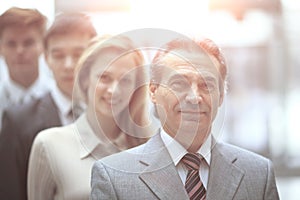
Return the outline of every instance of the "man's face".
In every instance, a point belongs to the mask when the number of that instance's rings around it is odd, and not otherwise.
[[[11,26],[6,28],[5,28],[0,39],[0,49],[3,56],[6,62],[8,69],[13,73],[22,73],[28,71],[34,71],[38,70],[38,66],[39,56],[41,55],[43,47],[42,40],[42,35],[38,30],[33,27],[25,27]]]
[[[161,80],[157,83],[150,83],[150,89],[151,99],[156,106],[158,115],[165,131],[171,136],[179,141],[183,145],[188,148],[192,145],[201,146],[210,132],[212,123],[216,116],[218,108],[222,103],[223,97],[223,93],[219,87],[219,72],[211,57],[203,53],[197,53],[197,55],[185,55],[184,60],[177,56],[170,53],[163,58],[164,67],[161,70]],[[191,144],[192,142],[197,144]]]
[[[50,37],[48,41],[47,48],[45,54],[46,61],[52,71],[57,85],[60,90],[66,95],[71,98],[72,96],[74,81],[74,69],[82,53],[87,46],[87,45],[91,37],[87,34],[85,35],[79,34],[67,34],[63,35],[55,35]]]

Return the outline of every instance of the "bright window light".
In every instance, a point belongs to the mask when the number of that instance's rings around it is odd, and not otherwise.
[[[1,3],[0,10],[0,14],[1,14],[11,7],[31,8],[35,8],[37,9],[47,17],[49,21],[52,21],[54,19],[55,11],[55,4],[54,0],[41,0],[43,1],[37,0],[12,0],[6,1],[8,0],[2,0]]]
[[[176,1],[172,0],[163,0],[165,1],[157,0],[131,0],[131,12],[132,18],[138,28],[147,27],[156,28],[160,28],[169,29],[175,31],[188,34],[193,33],[200,28],[200,24],[205,23],[208,12],[208,0],[185,0],[187,1],[180,0]]]

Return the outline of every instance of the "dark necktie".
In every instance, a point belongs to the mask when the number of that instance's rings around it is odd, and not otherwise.
[[[67,118],[71,120],[72,121],[74,121],[82,114],[83,110],[80,106],[76,105],[73,105],[73,106],[69,111],[67,115]]]
[[[73,112],[74,119],[76,119],[82,114],[84,109],[78,104],[73,104],[72,112]]]
[[[205,200],[206,198],[206,192],[204,186],[201,181],[200,179],[199,172],[201,159],[199,154],[193,153],[188,153],[183,157],[182,162],[184,163],[188,170],[188,172],[185,184],[185,188],[187,192],[190,199],[196,200]]]

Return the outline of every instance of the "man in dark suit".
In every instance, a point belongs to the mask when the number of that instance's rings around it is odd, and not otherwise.
[[[271,161],[259,155],[225,143],[220,142],[212,132],[213,122],[223,101],[227,68],[221,52],[217,46],[209,39],[194,40],[194,41],[183,36],[173,40],[160,49],[154,58],[151,67],[151,80],[149,86],[151,100],[154,104],[161,123],[161,130],[146,143],[135,148],[112,155],[97,161],[93,167],[91,182],[92,186],[91,199],[168,199],[229,200],[236,199],[279,200],[274,173]]]
[[[43,37],[46,31],[47,19],[42,13],[35,9],[30,9],[14,7],[11,7],[0,16],[0,50],[1,54],[0,69],[5,75],[5,77],[0,85],[0,119],[4,110],[12,104],[17,104],[26,103],[32,100],[32,98],[39,98],[49,91],[49,85],[46,83],[50,81],[43,76],[42,69],[43,65],[38,61],[43,51]],[[1,127],[1,119],[0,121],[0,129]],[[51,82],[53,80],[49,78]]]
[[[27,199],[27,174],[28,162],[32,143],[35,137],[40,131],[51,127],[65,125],[73,122],[73,117],[69,115],[72,108],[72,96],[74,81],[74,69],[81,54],[89,43],[90,39],[96,36],[96,30],[87,16],[81,13],[66,13],[57,15],[51,27],[48,29],[44,39],[45,57],[48,65],[53,73],[55,84],[52,88],[51,92],[39,99],[34,100],[30,103],[8,109],[3,113],[2,127],[0,135],[0,158],[1,162],[0,169],[0,199]]]

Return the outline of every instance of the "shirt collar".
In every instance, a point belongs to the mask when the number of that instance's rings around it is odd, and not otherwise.
[[[176,167],[177,165],[186,153],[188,153],[187,151],[180,143],[175,140],[162,129],[161,129],[160,133],[162,140],[166,147]],[[209,134],[209,135],[205,141],[197,152],[198,153],[203,157],[208,165],[209,166],[210,166],[211,154],[211,134]]]
[[[64,94],[63,94],[57,86],[55,83],[51,89],[51,94],[55,103],[57,106],[59,111],[63,116],[67,116],[69,112],[72,108],[72,103],[70,99]]]
[[[39,98],[49,90],[49,87],[45,84],[42,81],[40,77],[28,88],[25,88],[11,79],[9,78],[4,82],[7,94],[8,92],[10,96],[11,101],[16,103],[16,102],[20,101],[20,99],[25,97],[26,96],[31,96],[35,98]],[[13,91],[13,95],[12,93],[11,91]]]
[[[79,135],[80,141],[81,142],[80,149],[80,158],[83,159],[90,155],[96,148],[101,142],[97,136],[94,133],[89,123],[88,122],[86,114],[84,113],[76,120],[74,124],[76,133]]]
[[[9,78],[8,78],[6,82],[4,82],[5,97],[6,95],[9,100],[10,98],[10,101],[15,103],[20,101],[20,99],[24,96],[26,89]],[[11,91],[14,91],[14,93],[12,96]]]
[[[10,99],[14,102],[17,102],[22,98],[27,95],[29,95],[35,98],[38,98],[45,94],[49,89],[49,87],[44,84],[43,83],[39,77],[29,88],[25,88],[11,79],[9,78],[4,82],[6,90],[10,95]],[[13,94],[10,93],[13,91]]]
[[[80,159],[84,159],[90,156],[94,157],[97,160],[103,157],[116,153],[120,152],[122,148],[116,147],[116,143],[125,144],[125,138],[126,140],[125,134],[121,134],[120,137],[113,142],[108,140],[104,134],[99,133],[101,137],[98,137],[94,132],[87,118],[87,117],[86,113],[84,113],[76,120],[74,124],[76,133],[77,133],[80,139]],[[124,145],[123,149],[128,149],[128,147]]]

